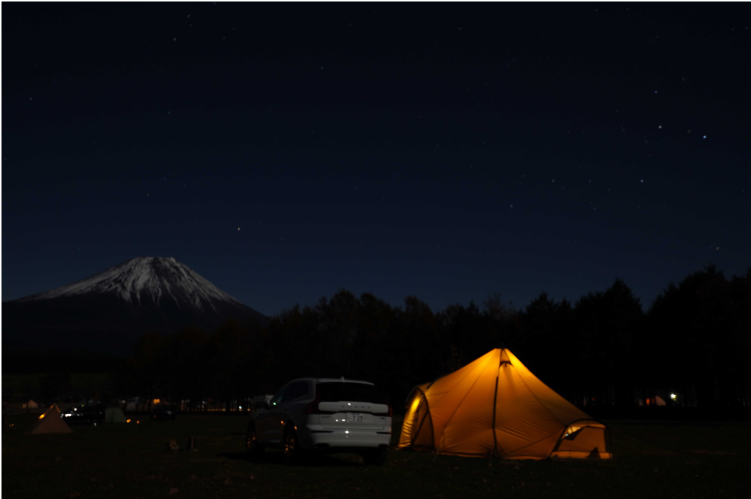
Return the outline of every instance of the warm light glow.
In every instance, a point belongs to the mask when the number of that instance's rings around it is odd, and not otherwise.
[[[581,429],[583,427],[581,426],[570,426],[565,433],[564,436],[565,437]]]
[[[415,412],[420,402],[420,398],[419,397],[415,397],[411,406],[410,411]]]
[[[672,394],[670,395],[671,399],[675,400],[677,396],[675,395],[677,394]]]
[[[45,414],[41,414],[43,415],[40,415],[38,419],[40,419],[40,420],[44,418],[45,416]]]
[[[131,419],[127,419],[126,422],[129,423],[131,422]]]
[[[155,405],[160,403],[160,399],[156,398],[157,399],[153,399],[153,404],[155,404]]]
[[[139,424],[140,424],[140,421],[137,420],[136,423]]]

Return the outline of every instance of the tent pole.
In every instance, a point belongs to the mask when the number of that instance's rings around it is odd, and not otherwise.
[[[492,430],[493,434],[494,446],[493,454],[497,453],[498,447],[496,432],[496,412],[497,396],[499,377],[499,372],[501,367],[501,363],[502,355],[499,354],[499,363],[497,375],[496,377],[494,394],[493,409]],[[498,350],[502,353],[502,348]]]
[[[496,453],[498,450],[497,438],[496,433],[496,406],[497,402],[498,380],[499,376],[497,374],[496,378],[494,395],[492,427],[494,443],[494,448],[493,452]],[[499,367],[500,370],[500,364]]]

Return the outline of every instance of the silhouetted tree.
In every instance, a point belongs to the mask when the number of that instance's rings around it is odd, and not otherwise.
[[[751,327],[751,272],[729,281],[713,267],[688,275],[678,286],[670,284],[657,298],[645,317],[639,300],[619,278],[607,290],[582,296],[573,308],[567,300],[556,302],[543,292],[521,312],[503,305],[499,295],[490,296],[481,311],[475,303],[451,305],[436,313],[415,296],[407,296],[402,307],[393,307],[368,292],[358,297],[344,288],[328,299],[323,296],[315,306],[300,308],[299,304],[278,314],[266,326],[227,322],[210,334],[194,327],[166,337],[151,333],[141,336],[132,359],[116,375],[113,392],[178,400],[214,398],[226,403],[232,398],[273,392],[291,379],[302,376],[359,378],[375,382],[397,408],[414,385],[430,381],[461,367],[504,342],[542,381],[579,404],[586,400],[626,407],[635,402],[633,387],[643,387],[653,394],[656,387],[675,387],[685,394],[696,392],[701,405],[750,405],[748,380],[751,376],[747,362]],[[55,391],[49,382],[48,395]]]
[[[708,266],[702,271],[692,273],[681,281],[678,286],[671,283],[656,299],[647,314],[648,324],[647,332],[651,349],[648,362],[649,370],[656,383],[680,387],[683,396],[692,397],[695,391],[697,405],[705,407],[743,404],[743,397],[747,398],[749,373],[747,365],[748,341],[751,322],[751,295],[748,276],[734,278],[730,283],[714,266]]]
[[[598,403],[604,399],[605,404],[632,405],[634,397],[633,392],[632,370],[629,363],[633,339],[643,322],[643,313],[640,302],[622,280],[618,279],[605,292],[591,293],[579,299],[574,310],[574,316],[576,331],[577,361],[571,366],[581,382],[597,391]]]
[[[41,396],[46,403],[49,403],[69,394],[71,390],[71,373],[67,371],[57,370],[46,373],[41,380]]]
[[[549,386],[562,394],[568,395],[579,380],[574,379],[570,368],[573,360],[577,357],[577,342],[574,330],[574,320],[572,307],[568,301],[563,300],[558,304],[543,292],[527,306],[520,319],[523,334],[514,351],[518,351],[517,355],[523,358],[527,367]]]

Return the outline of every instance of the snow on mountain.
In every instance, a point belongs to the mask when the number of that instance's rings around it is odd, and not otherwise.
[[[174,258],[138,257],[87,278],[46,292],[2,303],[3,350],[30,350],[106,352],[121,355],[130,351],[144,332],[151,332],[162,334],[176,333],[187,327],[196,327],[211,331],[232,319],[241,324],[266,324],[269,318],[232,297]]]
[[[171,257],[137,257],[92,276],[68,285],[17,300],[17,302],[26,302],[93,294],[112,294],[129,303],[140,304],[148,300],[158,305],[162,298],[171,298],[179,307],[186,306],[200,310],[208,306],[216,310],[216,301],[232,304],[242,304],[237,300],[218,288],[193,270]]]

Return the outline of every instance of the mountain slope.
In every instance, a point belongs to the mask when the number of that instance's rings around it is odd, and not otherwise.
[[[186,326],[194,326],[212,330],[231,318],[243,323],[266,323],[268,318],[238,301],[174,258],[138,257],[77,282],[38,294],[3,303],[3,348],[13,350],[23,349],[80,351],[128,355],[140,335],[147,331],[162,333],[175,332]]]

